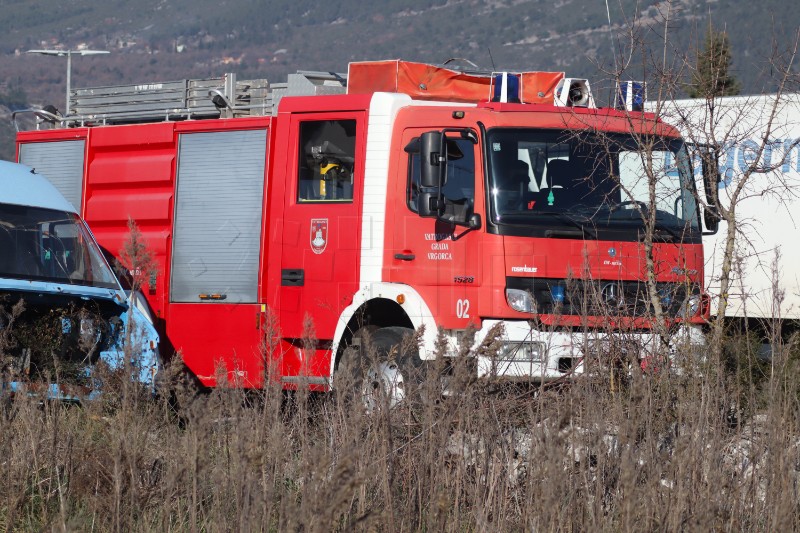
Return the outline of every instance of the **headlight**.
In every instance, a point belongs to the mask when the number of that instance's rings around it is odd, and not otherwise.
[[[532,313],[534,309],[534,302],[529,292],[518,289],[512,289],[506,288],[506,296],[507,302],[511,308],[517,311],[527,313]]]
[[[690,318],[696,315],[700,309],[701,301],[701,295],[692,295],[685,301],[678,312],[677,316],[680,318]]]
[[[524,341],[522,342],[510,342],[504,343],[497,355],[496,359],[504,361],[537,362],[543,362],[546,348],[544,342],[538,342]]]
[[[155,325],[155,321],[146,302],[144,295],[139,290],[134,293],[130,293],[128,297],[130,303],[133,310],[134,315],[137,319],[142,318],[147,321],[151,325]]]

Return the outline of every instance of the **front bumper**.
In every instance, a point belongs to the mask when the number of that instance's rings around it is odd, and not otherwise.
[[[548,331],[534,328],[529,322],[520,321],[485,320],[476,336],[478,377],[495,377],[516,380],[546,382],[584,373],[593,361],[615,365],[639,364],[643,367],[659,368],[666,355],[671,362],[684,355],[697,356],[705,345],[705,338],[700,328],[689,324],[681,326],[670,338],[666,347],[662,347],[660,340],[654,332],[644,331],[629,332],[583,331],[558,328]]]

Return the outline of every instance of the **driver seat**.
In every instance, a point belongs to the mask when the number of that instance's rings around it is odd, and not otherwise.
[[[501,202],[501,209],[512,211],[524,210],[526,201],[532,196],[529,190],[530,178],[530,166],[527,162],[516,159],[509,162],[505,178],[498,186]]]

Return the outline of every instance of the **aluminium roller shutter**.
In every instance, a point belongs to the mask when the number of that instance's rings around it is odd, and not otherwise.
[[[201,302],[240,303],[255,302],[257,298],[266,144],[266,130],[248,130],[183,134],[179,138],[179,148],[171,277],[171,302]],[[221,296],[219,300],[202,299],[200,294]]]
[[[19,162],[33,168],[48,179],[65,198],[82,214],[82,205],[85,140],[70,140],[35,143],[25,143],[20,145]]]

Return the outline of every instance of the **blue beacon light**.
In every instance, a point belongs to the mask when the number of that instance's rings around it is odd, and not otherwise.
[[[492,102],[511,103],[520,103],[520,76],[516,74],[506,72],[502,72],[494,75],[493,86]]]
[[[565,290],[563,286],[557,286],[553,286],[550,290],[553,301],[557,303],[563,303],[565,298]]]
[[[627,81],[618,83],[616,105],[616,109],[625,109],[629,111],[643,111],[646,98],[646,83],[639,81]]]

